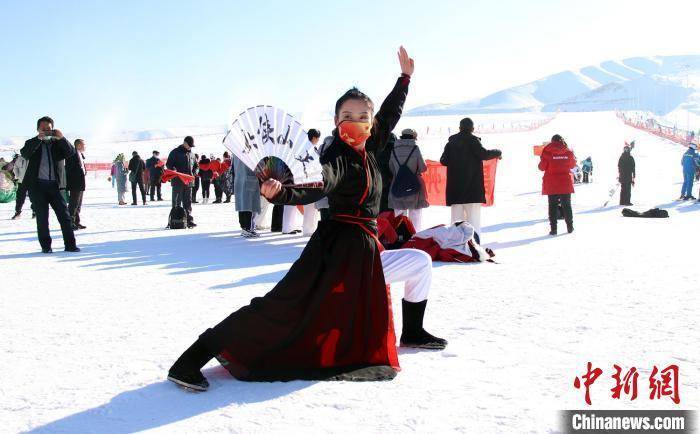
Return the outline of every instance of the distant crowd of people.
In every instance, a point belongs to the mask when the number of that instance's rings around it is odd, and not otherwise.
[[[161,159],[159,150],[153,150],[151,157],[144,161],[135,150],[129,160],[121,153],[113,160],[109,179],[116,190],[118,205],[126,205],[127,184],[131,187],[132,205],[146,205],[149,201],[163,201],[162,192],[163,175],[166,169],[188,176],[186,181],[179,177],[172,178],[172,209],[181,208],[186,220],[185,227],[196,227],[192,213],[192,203],[210,203],[212,186],[214,191],[213,204],[234,202],[242,237],[258,238],[261,230],[291,234],[311,235],[316,229],[318,222],[330,219],[328,199],[324,197],[316,202],[299,207],[291,205],[270,204],[261,193],[260,182],[255,173],[234,155],[224,152],[221,157],[193,153],[194,137],[186,136],[181,145],[172,150],[166,159]],[[61,225],[67,251],[78,251],[73,231],[85,228],[81,220],[82,199],[86,187],[85,140],[77,139],[71,144],[55,129],[51,117],[42,117],[37,123],[38,135],[27,141],[21,152],[3,167],[16,184],[15,211],[12,219],[20,218],[27,195],[32,203],[32,217],[37,217],[37,228],[42,252],[52,252],[48,227],[48,206],[53,209]],[[379,213],[392,210],[396,216],[405,215],[417,232],[423,229],[422,211],[429,206],[422,174],[428,169],[418,142],[419,136],[414,129],[403,129],[399,138],[390,133],[386,146],[375,156],[382,181]],[[486,150],[474,133],[474,123],[469,117],[460,122],[458,133],[450,136],[439,162],[447,168],[446,203],[451,209],[451,222],[468,221],[474,228],[478,238],[481,232],[481,206],[486,202],[483,169],[483,161],[501,157],[501,150]],[[571,200],[575,184],[592,182],[593,162],[590,156],[578,164],[575,156],[561,135],[555,135],[542,151],[539,167],[544,173],[542,193],[547,196],[551,235],[557,235],[557,219],[564,219],[569,233],[573,231],[573,216]],[[631,152],[635,145],[626,143],[618,162],[618,178],[620,189],[620,205],[632,206],[631,196],[636,176],[636,164]],[[682,157],[683,182],[680,200],[697,200],[692,192],[694,181],[700,177],[700,155],[692,142]],[[307,136],[322,158],[337,134],[337,129],[322,140],[320,130],[310,129]],[[272,216],[268,227],[267,215],[271,210]]]

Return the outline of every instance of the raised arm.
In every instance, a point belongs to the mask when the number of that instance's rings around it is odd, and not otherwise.
[[[398,57],[402,73],[392,90],[386,98],[374,116],[374,122],[372,128],[372,133],[373,140],[369,141],[366,149],[371,152],[380,152],[385,146],[390,134],[396,126],[401,116],[407,95],[411,77],[414,71],[414,60],[409,57],[403,46],[399,48]]]

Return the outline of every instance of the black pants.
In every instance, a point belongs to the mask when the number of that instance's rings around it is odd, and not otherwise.
[[[35,185],[33,185],[29,191],[29,196],[34,210],[36,214],[36,219],[38,238],[42,249],[46,249],[51,248],[52,241],[49,229],[49,206],[53,209],[61,227],[65,248],[74,248],[76,244],[71,218],[63,195],[59,190],[58,183],[54,181],[37,180]]]
[[[191,202],[192,198],[192,189],[189,185],[185,185],[183,182],[178,179],[174,179],[171,181],[172,187],[172,207],[181,206],[183,207],[187,214],[187,218],[188,222],[192,222],[193,218],[191,214],[192,210]]]
[[[200,187],[200,178],[197,176],[195,176],[194,185],[192,189],[192,202],[196,203],[197,195],[197,193]]]
[[[271,232],[282,232],[283,221],[284,209],[284,205],[274,205],[273,207],[271,225]]]
[[[215,192],[215,200],[220,202],[222,200],[223,192],[220,179],[217,178],[217,179],[213,181],[214,188]]]
[[[202,197],[205,198],[209,198],[210,196],[210,190],[211,180],[209,179],[203,179],[201,180],[202,190]]]
[[[133,205],[137,203],[136,188],[137,184],[141,193],[142,201],[145,205],[146,199],[146,192],[144,186],[143,178],[140,176],[138,176],[136,182],[131,182],[131,189],[132,193]]]
[[[19,183],[16,193],[16,197],[15,212],[20,213],[26,199],[27,193],[27,188],[25,183]],[[32,208],[33,210],[33,205]]]
[[[583,178],[582,182],[585,183],[589,183],[589,173],[587,172],[583,172]]]
[[[246,230],[250,230],[252,229],[253,221],[253,215],[251,211],[240,211],[239,213],[238,211],[239,222],[241,229]]]
[[[559,204],[561,204],[562,212],[567,226],[573,225],[573,216],[571,204],[571,194],[562,194],[560,195],[548,195],[548,214],[551,229],[557,229],[557,216]]]
[[[162,200],[161,187],[161,183],[159,182],[151,182],[149,187],[150,199],[152,201],[154,201],[154,196],[158,196],[157,197],[158,200]]]
[[[69,213],[71,217],[73,225],[75,226],[80,224],[80,215],[82,204],[83,196],[84,192],[79,190],[70,190],[69,193]]]
[[[620,199],[620,205],[631,205],[631,182],[621,182]]]

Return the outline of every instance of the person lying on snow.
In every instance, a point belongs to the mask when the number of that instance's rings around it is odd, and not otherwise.
[[[215,356],[234,377],[248,381],[326,380],[374,381],[391,380],[399,369],[388,283],[404,281],[402,346],[443,350],[448,342],[425,332],[422,323],[432,276],[432,261],[425,252],[414,250],[384,251],[376,236],[376,223],[382,187],[375,155],[381,149],[400,118],[414,64],[402,46],[399,53],[402,75],[376,114],[371,100],[357,89],[348,90],[336,103],[335,123],[338,130],[322,159],[324,187],[315,189],[284,188],[278,181],[270,179],[262,184],[261,193],[274,204],[297,205],[309,204],[328,196],[331,219],[320,223],[300,256],[283,279],[265,296],[256,298],[214,327],[207,330],[180,357],[169,370],[168,379],[190,389],[204,391],[210,386],[200,369]]]

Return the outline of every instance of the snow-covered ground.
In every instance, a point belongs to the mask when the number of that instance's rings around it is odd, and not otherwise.
[[[379,383],[326,383],[322,382],[246,383],[234,380],[213,361],[204,371],[213,386],[204,394],[186,393],[165,380],[166,370],[199,333],[275,285],[302,250],[305,237],[266,234],[258,240],[241,240],[232,204],[195,205],[196,230],[166,231],[168,201],[135,207],[116,205],[116,194],[103,176],[90,178],[82,215],[88,229],[78,232],[81,254],[63,254],[60,232],[54,231],[54,255],[41,255],[27,205],[21,220],[11,222],[12,204],[0,204],[0,343],[0,419],[3,432],[27,431],[44,433],[201,432],[558,432],[559,410],[585,408],[583,391],[573,388],[573,379],[584,374],[589,361],[604,372],[591,388],[592,409],[698,409],[700,402],[700,326],[698,322],[698,204],[674,201],[680,194],[682,148],[623,125],[612,113],[562,114],[540,130],[527,133],[486,135],[484,143],[505,151],[498,169],[495,206],[483,211],[484,243],[495,250],[498,264],[435,264],[433,286],[426,318],[426,329],[450,341],[443,352],[400,350],[402,370],[394,381]],[[571,235],[547,236],[546,199],[540,195],[541,176],[531,149],[556,133],[563,134],[581,159],[591,154],[595,165],[594,184],[579,186],[573,200],[576,231]],[[670,219],[623,219],[618,206],[601,207],[615,179],[616,165],[624,141],[635,139],[638,181],[631,198],[641,211],[657,205],[669,210]],[[648,377],[654,365],[662,369],[673,363],[680,367],[680,406],[667,399],[649,400]],[[611,399],[612,364],[639,368],[639,398]],[[446,207],[429,208],[427,222],[438,224],[449,219]],[[427,158],[439,158],[444,140],[430,140],[422,149]],[[392,286],[395,322],[400,325],[402,285]],[[410,117],[400,126],[410,127]]]

